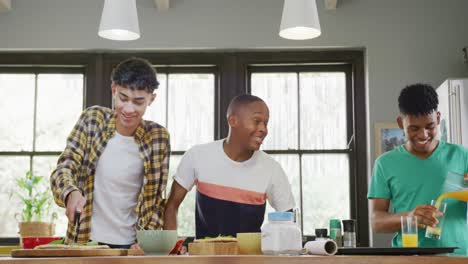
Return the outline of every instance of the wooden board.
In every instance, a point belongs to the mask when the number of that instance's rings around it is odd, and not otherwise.
[[[220,242],[202,243],[196,242],[194,243],[189,243],[188,252],[189,250],[189,255],[238,255],[239,253],[239,247],[238,242]]]
[[[143,250],[129,249],[21,249],[17,250],[11,250],[11,256],[15,258],[54,257],[78,257],[101,256],[131,256],[144,255]]]

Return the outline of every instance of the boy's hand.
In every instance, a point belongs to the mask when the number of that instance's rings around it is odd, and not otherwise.
[[[69,222],[74,223],[74,216],[76,211],[83,212],[84,205],[86,204],[86,200],[79,191],[72,191],[72,192],[68,194],[66,208],[66,215],[69,220]],[[85,214],[81,214],[81,218],[83,218]]]
[[[130,249],[142,250],[140,249],[142,249],[139,245],[138,243],[134,243],[136,244],[131,245]]]
[[[417,216],[418,218],[418,223],[419,221],[418,227],[423,228],[427,227],[425,226],[430,226],[435,227],[438,222],[438,218],[443,215],[442,214],[442,213],[438,211],[436,207],[426,204],[422,204],[424,205],[418,205],[414,210],[410,212],[410,215]]]

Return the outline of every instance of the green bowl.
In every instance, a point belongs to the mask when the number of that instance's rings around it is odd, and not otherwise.
[[[175,245],[177,241],[177,230],[137,230],[137,239],[140,247],[144,250],[145,254],[156,255],[168,255]]]

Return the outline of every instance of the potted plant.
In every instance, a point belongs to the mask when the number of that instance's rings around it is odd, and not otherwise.
[[[52,196],[44,177],[35,175],[31,171],[27,171],[24,177],[16,179],[16,185],[17,189],[13,194],[20,199],[23,205],[22,212],[15,215],[16,220],[19,222],[19,233],[21,238],[26,237],[49,237],[54,235],[55,229],[54,221],[57,216],[56,213],[51,213]],[[49,222],[45,221],[45,218],[51,216],[51,217]]]

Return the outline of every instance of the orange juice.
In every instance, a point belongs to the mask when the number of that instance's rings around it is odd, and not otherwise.
[[[457,191],[445,193],[439,196],[435,204],[434,205],[437,209],[443,213],[445,213],[445,207],[442,211],[440,208],[442,201],[443,200],[447,198],[457,199],[458,200],[468,202],[468,191],[467,189],[463,189]],[[441,237],[443,222],[443,216],[439,220],[439,222],[436,227],[433,227],[429,226],[426,228],[426,232],[425,236],[432,239],[440,239]],[[435,213],[433,216],[435,217]]]
[[[405,247],[418,247],[418,234],[402,234],[402,246]]]
[[[439,208],[440,204],[441,203],[443,199],[449,198],[456,199],[462,201],[468,202],[468,189],[463,189],[465,190],[461,190],[453,192],[448,192],[441,195],[437,199],[435,207],[438,208]]]

